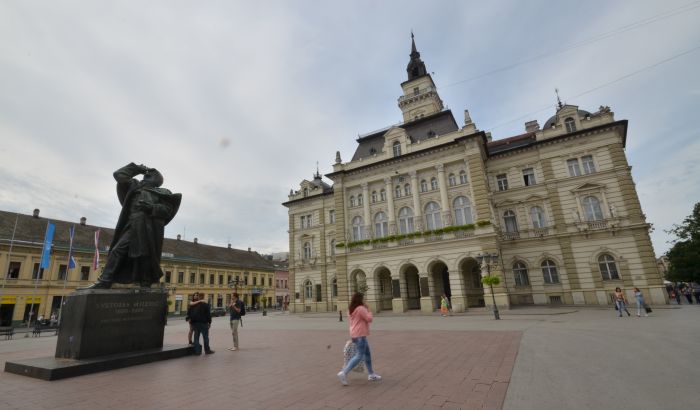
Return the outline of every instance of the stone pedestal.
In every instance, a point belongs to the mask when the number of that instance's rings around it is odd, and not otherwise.
[[[420,302],[421,312],[426,313],[430,313],[434,312],[435,308],[433,298],[429,296],[425,297],[420,297]]]
[[[393,298],[392,301],[392,311],[396,313],[402,313],[406,312],[407,308],[406,305],[406,301],[401,298]]]

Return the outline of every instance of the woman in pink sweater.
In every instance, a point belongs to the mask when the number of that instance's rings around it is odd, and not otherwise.
[[[381,377],[373,371],[372,365],[370,348],[367,339],[369,332],[369,324],[373,319],[372,314],[363,301],[363,294],[359,293],[355,293],[352,298],[349,308],[349,326],[351,339],[357,346],[356,353],[347,363],[343,369],[337,375],[342,385],[347,385],[347,374],[359,363],[364,360],[366,366],[369,374],[368,381],[376,381],[381,380]]]

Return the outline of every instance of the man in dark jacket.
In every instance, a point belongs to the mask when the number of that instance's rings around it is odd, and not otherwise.
[[[163,176],[156,169],[131,163],[114,172],[113,176],[117,182],[117,194],[122,207],[114,234],[106,264],[97,282],[86,289],[109,289],[113,283],[138,283],[144,287],[150,287],[152,283],[157,283],[163,275],[160,265],[163,244],[164,228],[173,218],[179,209],[181,198],[181,194],[173,194],[168,190],[160,187],[163,182]],[[141,182],[132,177],[143,175]]]
[[[233,346],[227,350],[235,351],[239,349],[238,329],[239,325],[242,321],[242,316],[245,315],[245,308],[243,302],[239,298],[238,293],[233,293],[231,303],[229,306],[230,310],[230,325],[232,332],[233,342]]]
[[[202,351],[199,339],[201,333],[203,339],[205,354],[212,354],[215,352],[209,348],[209,330],[212,318],[209,303],[203,302],[189,305],[187,313],[186,320],[189,321],[194,331],[194,355],[200,355]],[[193,301],[201,300],[202,295],[198,292],[193,295]]]

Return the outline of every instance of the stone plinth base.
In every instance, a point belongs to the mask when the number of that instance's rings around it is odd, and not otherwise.
[[[80,360],[49,357],[21,360],[5,363],[5,371],[11,373],[50,381],[78,376],[126,367],[187,356],[193,354],[193,348],[189,346],[166,346],[161,348],[112,355]]]

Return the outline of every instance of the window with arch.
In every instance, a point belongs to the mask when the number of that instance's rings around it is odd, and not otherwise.
[[[304,282],[304,295],[305,299],[309,300],[312,299],[313,295],[313,286],[311,281],[309,280],[308,280]]]
[[[430,202],[426,205],[425,210],[426,226],[428,230],[438,229],[442,228],[442,224],[440,212],[441,210],[440,206],[435,202]]]
[[[411,194],[411,190],[410,183],[409,185],[408,183],[404,185],[404,195],[406,196],[410,196]]]
[[[576,130],[575,120],[573,118],[569,117],[567,118],[566,118],[564,122],[567,132],[575,132]]]
[[[338,295],[338,291],[337,278],[334,278],[332,281],[332,295],[333,297],[337,297]]]
[[[358,194],[357,199],[357,204],[358,206],[362,206],[363,204],[363,196],[362,194]]]
[[[516,217],[515,213],[511,210],[507,210],[504,213],[503,219],[504,217],[505,228],[506,232],[513,233],[518,232],[517,218]]]
[[[311,246],[310,242],[305,242],[303,245],[303,259],[305,260],[309,260],[311,257]]]
[[[534,229],[542,228],[546,227],[544,212],[542,208],[538,206],[533,206],[530,210],[532,224]]]
[[[530,286],[527,268],[525,264],[521,262],[516,262],[513,266],[513,270],[515,281],[516,286]]]
[[[388,236],[388,220],[386,214],[383,212],[378,212],[375,216],[374,220],[375,224],[375,237],[380,238]]]
[[[467,182],[467,176],[465,171],[463,169],[459,174],[459,178],[460,184],[466,184]]]
[[[330,242],[330,255],[333,256],[335,255],[336,242],[335,239],[332,239]]]
[[[356,200],[354,196],[350,196],[349,202],[350,206],[351,207],[357,206],[356,205]]]
[[[399,222],[399,230],[401,234],[406,234],[414,232],[413,213],[412,208],[404,207],[399,210],[398,216]]]
[[[468,198],[464,196],[456,197],[453,202],[453,206],[455,217],[455,222],[456,226],[469,224],[473,223],[473,218],[471,210],[471,206],[470,202]]]
[[[556,265],[552,260],[547,259],[542,262],[541,265],[543,275],[545,283],[550,284],[554,284],[559,283],[559,279],[557,271]]]
[[[402,195],[401,196],[402,191],[401,190],[401,186],[399,185],[398,184],[395,188],[395,196],[396,198],[400,198]]]
[[[352,219],[352,235],[353,241],[358,241],[363,239],[363,220],[361,216],[357,216]]]
[[[401,155],[401,145],[399,141],[395,141],[392,146],[393,154],[394,157],[397,157]]]
[[[428,185],[426,180],[421,180],[420,185],[420,191],[423,192],[427,192],[428,190]]]
[[[371,203],[376,203],[377,201],[377,193],[376,191],[372,191],[371,196]]]
[[[437,190],[438,188],[438,182],[436,178],[434,177],[432,178],[431,179],[431,189],[433,190]]]
[[[450,173],[448,177],[448,182],[449,186],[454,186],[457,184],[456,180],[456,176],[452,173]]]
[[[614,257],[608,254],[603,254],[599,256],[598,261],[601,274],[603,280],[619,280],[620,278]]]
[[[604,220],[603,215],[599,200],[594,196],[588,196],[582,199],[582,203],[584,210],[584,214],[587,221],[591,221]]]
[[[382,201],[386,201],[386,191],[385,189],[381,189],[380,192],[380,200]]]

